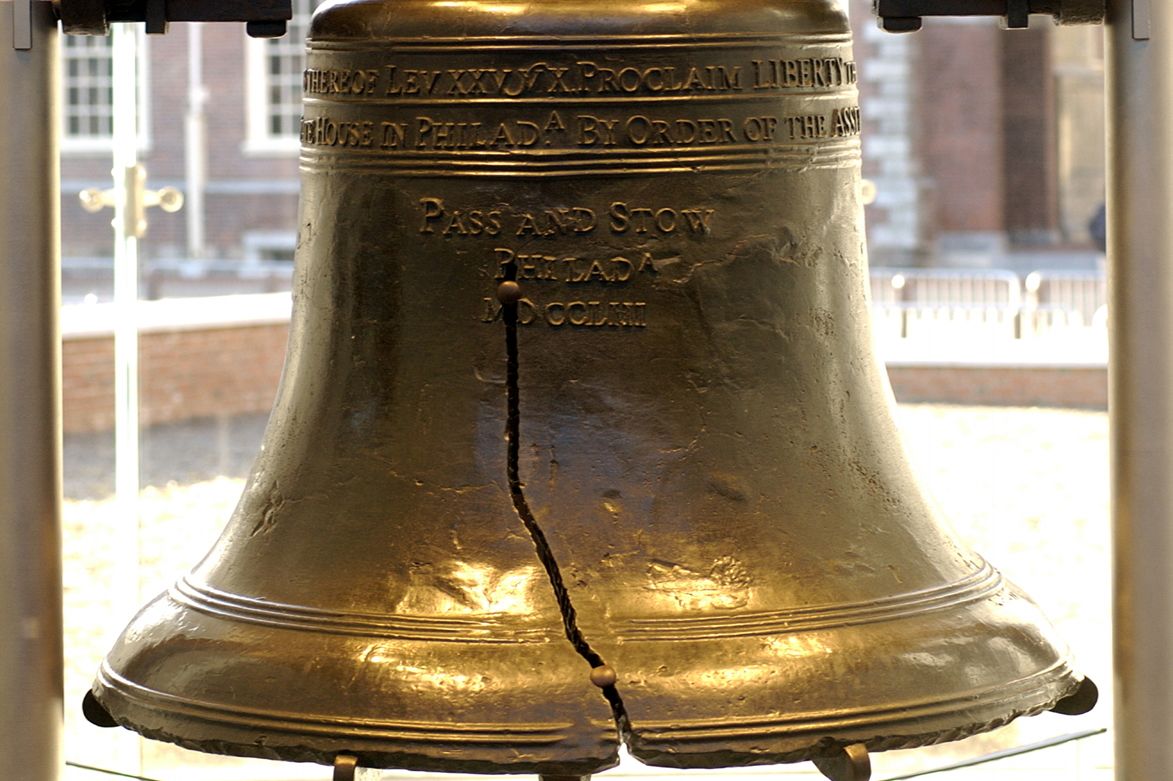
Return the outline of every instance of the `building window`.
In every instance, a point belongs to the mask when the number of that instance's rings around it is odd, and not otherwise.
[[[245,268],[255,268],[284,263],[289,264],[293,263],[297,241],[297,236],[295,231],[248,231],[242,237],[245,259]]]
[[[112,42],[110,37],[76,36],[62,36],[62,63],[64,104],[62,114],[62,149],[68,152],[108,152],[111,148],[113,133],[113,65]],[[141,116],[139,126],[139,146],[144,149],[147,144],[147,97],[145,40],[140,36],[138,66],[138,93]]]
[[[246,152],[296,152],[298,145],[298,133],[301,114],[302,75],[306,65],[305,44],[313,11],[323,0],[294,0],[292,18],[285,36],[278,39],[249,41],[248,68],[248,110],[249,124]]]
[[[63,137],[67,146],[80,147],[108,148],[112,139],[113,127],[113,113],[112,52],[110,39],[87,36],[64,36],[62,49],[64,84]]]

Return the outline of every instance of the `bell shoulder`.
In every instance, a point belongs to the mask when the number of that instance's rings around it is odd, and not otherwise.
[[[849,32],[846,13],[836,0],[647,0],[643,2],[622,2],[618,0],[336,0],[321,5],[313,18],[310,41],[396,38],[465,37],[566,36],[568,49],[573,47],[571,36],[670,35],[754,34],[779,35],[841,34]]]

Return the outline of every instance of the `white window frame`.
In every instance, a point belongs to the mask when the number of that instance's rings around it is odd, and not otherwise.
[[[274,46],[303,46],[309,27],[309,21],[313,10],[325,0],[294,0],[294,14],[285,37],[273,40],[248,39],[246,55],[246,137],[243,150],[246,155],[263,156],[288,156],[297,154],[300,144],[297,133],[276,135],[271,130],[271,104],[269,98],[270,82],[268,64],[269,55]],[[299,85],[301,80],[301,69],[296,75]]]
[[[150,120],[151,116],[149,39],[145,35],[139,33],[137,51],[138,57],[137,99],[140,113],[138,127],[138,145],[140,153],[149,151],[151,145]],[[60,131],[61,153],[69,155],[92,155],[97,153],[108,154],[113,150],[113,136],[76,136],[69,133],[66,106],[60,111]],[[67,44],[63,43],[60,49],[62,80],[62,101],[68,102],[68,87],[65,48]],[[109,43],[110,37],[104,39]]]

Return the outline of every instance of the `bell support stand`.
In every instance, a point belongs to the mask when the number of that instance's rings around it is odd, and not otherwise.
[[[57,779],[62,761],[62,668],[60,504],[61,485],[58,250],[57,43],[51,8],[46,1],[0,0],[0,114],[0,170],[4,170],[4,186],[0,190],[0,517],[0,723],[0,751],[12,774],[35,781]]]
[[[1173,5],[1165,0],[1110,0],[1108,14],[1106,60],[1108,139],[1108,179],[1107,194],[1111,346],[1109,375],[1114,553],[1114,627],[1116,779],[1138,781],[1168,773],[1173,764],[1173,703],[1169,651],[1173,643],[1173,413],[1173,224],[1169,217],[1173,194]]]

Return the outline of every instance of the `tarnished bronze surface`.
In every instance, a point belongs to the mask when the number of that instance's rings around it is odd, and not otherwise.
[[[313,21],[302,141],[303,195],[291,350],[263,450],[236,515],[207,559],[137,616],[103,666],[93,692],[118,721],[146,734],[204,750],[331,763],[342,752],[369,766],[581,776],[613,765],[621,735],[641,761],[680,767],[759,764],[817,757],[858,776],[865,753],[962,737],[1052,706],[1080,685],[1037,607],[956,538],[925,501],[901,453],[885,378],[870,350],[860,190],[856,74],[845,19],[829,0],[694,0],[623,5],[567,1],[368,0],[328,3]]]

